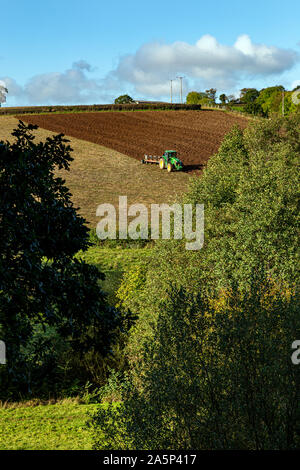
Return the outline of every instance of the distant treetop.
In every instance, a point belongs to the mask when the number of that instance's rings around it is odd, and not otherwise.
[[[114,103],[117,104],[121,104],[132,103],[134,102],[133,98],[126,94],[124,95],[122,95],[115,99]]]

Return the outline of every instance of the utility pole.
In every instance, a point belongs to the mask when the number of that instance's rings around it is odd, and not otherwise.
[[[174,80],[175,79],[170,79],[170,91],[171,103],[172,105],[172,83]]]
[[[180,101],[182,105],[182,79],[185,77],[181,76],[176,76],[178,77],[175,77],[180,79]]]
[[[284,89],[282,92],[282,115],[284,116],[285,111],[284,107],[285,109],[285,101],[284,103],[285,98]]]

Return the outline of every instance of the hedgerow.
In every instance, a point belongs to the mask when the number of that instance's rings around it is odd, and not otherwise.
[[[12,107],[5,107],[0,109],[0,115],[6,115],[10,114],[15,115],[27,114],[48,113],[75,112],[85,112],[108,111],[123,111],[146,110],[200,110],[202,105],[196,104],[181,104],[161,103],[137,104],[133,103],[131,104],[118,104],[90,105],[46,106]]]

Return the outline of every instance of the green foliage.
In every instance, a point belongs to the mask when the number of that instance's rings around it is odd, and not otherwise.
[[[244,110],[244,106],[234,106],[234,105],[229,103],[229,109],[233,111],[238,111],[236,112],[242,113]]]
[[[249,114],[252,114],[256,116],[265,116],[265,114],[260,104],[259,104],[255,102],[249,102],[243,107],[243,111]]]
[[[131,102],[133,103],[117,104],[93,105],[81,105],[59,106],[37,106],[15,107],[6,107],[0,109],[0,115],[14,115],[18,117],[25,114],[30,114],[69,113],[92,112],[130,111],[151,110],[197,110],[201,109],[200,105],[191,105],[176,103],[150,103],[152,102],[141,103]]]
[[[80,376],[78,368],[77,380],[74,378],[72,357],[73,351],[68,341],[60,334],[55,326],[43,325],[42,323],[32,324],[31,336],[26,343],[20,347],[20,360],[23,365],[23,380],[27,387],[26,391],[23,383],[18,382],[15,393],[10,389],[6,392],[6,398],[28,396],[32,395],[32,393],[41,397],[49,397],[49,393],[53,396],[65,395],[70,396],[78,395],[79,389]]]
[[[206,285],[209,281],[213,283],[214,272],[211,268],[211,262],[208,256],[206,247],[198,252],[188,252],[184,246],[184,242],[170,241],[157,243],[148,262],[128,274],[124,279],[118,294],[122,307],[129,310],[138,315],[138,318],[131,330],[126,352],[129,362],[133,368],[133,373],[139,382],[138,374],[135,374],[135,364],[141,360],[145,341],[153,335],[153,328],[160,311],[161,303],[165,298],[170,282],[176,282],[177,287],[184,286],[196,291],[201,288],[202,282]],[[190,190],[186,196],[184,202],[195,204],[204,202],[205,208],[205,239],[215,236],[217,242],[222,233],[222,229],[217,223],[221,209],[226,204],[230,205],[234,202],[236,195],[236,190],[243,167],[243,162],[247,157],[247,151],[243,142],[243,133],[239,128],[235,128],[224,140],[219,153],[209,161],[207,169],[201,178],[194,177]],[[219,254],[218,245],[212,252],[217,259]],[[137,275],[142,268],[143,276]],[[220,259],[220,265],[223,266],[224,261]],[[133,283],[134,279],[138,279],[138,283]]]
[[[122,104],[133,103],[134,101],[129,95],[125,94],[126,95],[122,95],[115,99],[114,103],[117,104]]]
[[[248,286],[251,271],[254,266],[264,265],[270,276],[280,282],[294,283],[299,274],[296,261],[298,257],[299,203],[299,182],[297,171],[300,151],[299,142],[300,132],[299,119],[296,115],[288,120],[278,119],[255,123],[246,130],[244,134],[234,129],[225,139],[216,156],[211,159],[202,178],[194,180],[184,202],[205,203],[206,245],[199,258],[205,253],[205,265],[200,264],[202,269],[207,265],[209,275],[219,287],[227,287],[236,282],[242,287]]]
[[[202,99],[204,94],[199,92],[193,91],[191,92],[189,92],[186,98],[186,103],[189,104],[196,104],[200,103],[201,99]]]
[[[220,95],[219,98],[222,104],[225,105],[226,101],[228,101],[228,98],[224,93]]]
[[[280,295],[258,274],[247,295],[234,290],[214,302],[204,294],[198,295],[189,294],[181,289],[171,288],[168,298],[161,307],[153,339],[146,342],[143,360],[136,367],[142,380],[142,386],[129,382],[123,393],[124,402],[117,410],[112,408],[101,409],[93,418],[95,448],[100,449],[243,449],[295,449],[299,447],[300,408],[297,397],[300,380],[299,369],[291,363],[291,343],[300,332],[299,301],[293,294]]]
[[[297,112],[300,110],[300,106],[293,103],[291,98],[292,92],[284,91],[284,86],[275,86],[262,89],[259,93],[256,89],[248,88],[241,90],[241,101],[245,104],[244,109],[245,113],[266,117],[273,115],[282,115],[283,91],[284,93],[284,115],[287,116]]]
[[[206,94],[208,98],[211,102],[212,104],[215,103],[216,91],[218,91],[214,88],[213,88],[206,90]]]
[[[84,252],[78,252],[76,256],[87,263],[98,266],[100,270],[106,273],[111,271],[124,272],[130,270],[132,267],[141,262],[148,262],[152,255],[152,248],[148,247],[142,248],[133,247],[127,248],[118,247],[112,248],[93,246]],[[104,283],[105,279],[99,282]]]
[[[299,220],[299,180],[297,174],[297,168],[300,154],[299,117],[295,116],[290,119],[277,119],[253,123],[244,134],[237,126],[225,138],[217,154],[211,158],[201,177],[194,177],[182,202],[194,204],[204,204],[205,212],[205,245],[200,251],[190,252],[185,249],[184,241],[159,241],[151,252],[151,257],[125,276],[118,294],[120,305],[138,316],[137,320],[131,330],[126,348],[126,354],[136,382],[140,382],[136,366],[142,359],[145,341],[152,337],[154,328],[161,309],[161,304],[168,296],[167,292],[170,282],[191,292],[198,292],[208,288],[217,295],[219,289],[230,289],[238,285],[240,290],[247,291],[250,285],[253,269],[259,266],[264,267],[269,276],[279,285],[295,285],[299,276],[299,260],[298,242]]]
[[[106,384],[101,388],[99,393],[99,397],[102,402],[120,402],[127,386],[127,377],[126,373],[112,369],[109,369],[109,377]]]
[[[12,135],[16,138],[14,143],[0,142],[0,229],[1,233],[0,248],[0,334],[7,347],[7,365],[1,368],[0,394],[4,396],[26,394],[36,391],[44,376],[48,385],[56,379],[58,363],[51,360],[59,354],[53,348],[64,340],[66,344],[65,349],[71,348],[74,356],[94,347],[103,355],[109,353],[115,330],[120,326],[121,319],[115,310],[108,307],[97,282],[104,278],[96,267],[74,258],[75,253],[88,247],[88,230],[83,219],[76,212],[71,201],[71,196],[62,179],[54,175],[55,168],[68,170],[72,160],[70,148],[61,134],[36,144],[31,131],[38,126],[25,126],[21,121]],[[43,338],[41,328],[48,333]],[[56,345],[57,334],[61,337]]]
[[[97,237],[96,229],[91,229],[89,232],[89,240],[92,245],[101,247],[106,248],[110,248],[114,249],[117,248],[121,249],[132,248],[142,248],[147,246],[149,247],[154,244],[150,237],[151,235],[150,230],[148,230],[148,238],[144,239],[133,239],[129,238],[125,239],[121,239],[119,236],[119,231],[117,230],[115,239],[106,239],[102,240]]]
[[[270,87],[261,90],[257,99],[256,100],[256,104],[260,105],[265,115],[268,116],[274,113],[280,113],[280,108],[282,101],[282,93],[285,89],[281,86],[273,86],[275,87]]]
[[[193,104],[208,105],[213,103],[213,100],[209,97],[207,93],[201,92],[191,91],[193,92],[189,92],[186,98],[186,103],[189,104]]]
[[[292,91],[290,92],[285,92],[284,105],[284,112],[285,116],[289,116],[291,114],[296,113],[300,113],[300,107],[299,103],[297,106],[292,100],[292,96],[293,92]],[[280,111],[282,110],[281,108]]]
[[[244,88],[246,89],[241,90],[241,97],[240,99],[242,103],[244,103],[243,111],[249,114],[264,116],[266,113],[263,109],[260,103],[257,102],[257,98],[258,98],[260,94],[259,91],[253,88],[248,88],[250,89]]]
[[[274,286],[276,293],[294,289],[299,279],[298,244],[299,222],[299,181],[297,173],[300,152],[299,115],[287,119],[281,118],[256,122],[243,132],[237,126],[225,138],[217,154],[211,158],[201,178],[194,177],[183,202],[205,205],[205,244],[201,251],[191,252],[185,250],[184,241],[162,241],[157,243],[148,262],[126,276],[118,294],[122,306],[137,314],[138,318],[131,329],[128,343],[125,349],[129,364],[132,394],[128,395],[117,416],[109,418],[111,428],[122,430],[122,437],[110,433],[111,447],[120,439],[129,448],[171,448],[197,445],[201,448],[271,448],[292,447],[296,441],[283,443],[289,431],[283,430],[286,417],[283,410],[281,415],[276,415],[279,397],[287,404],[290,399],[284,392],[291,377],[289,370],[276,363],[273,342],[268,340],[267,332],[274,330],[274,345],[279,344],[286,357],[292,342],[299,334],[299,324],[295,325],[297,300],[288,301],[283,295],[275,297],[269,311],[263,304],[266,294],[262,290],[264,285]],[[230,400],[227,396],[220,418],[211,412],[214,406],[207,404],[196,414],[201,388],[185,387],[195,376],[195,381],[204,379],[197,376],[197,368],[187,370],[177,388],[173,380],[177,375],[177,370],[163,368],[163,358],[160,371],[154,376],[154,357],[166,358],[169,347],[178,368],[194,362],[198,368],[205,350],[195,350],[188,341],[189,337],[181,322],[181,316],[188,326],[191,313],[190,302],[183,299],[197,298],[193,305],[193,311],[204,312],[209,306],[213,319],[219,311],[217,300],[231,292],[232,304],[224,306],[214,331],[211,323],[192,324],[189,335],[197,340],[204,349],[208,340],[201,332],[217,331],[207,344],[232,345],[228,363],[234,365],[227,372],[223,362],[215,373],[215,403],[223,401],[227,381],[232,384]],[[260,381],[255,385],[254,375],[267,380],[266,397],[270,396],[270,411],[274,429],[281,428],[280,436],[274,432],[273,441],[270,429],[250,424],[251,416],[245,417],[246,396],[253,394],[252,408],[258,410],[255,420],[259,422],[263,413],[261,406],[267,407],[266,399],[260,406]],[[242,348],[254,352],[250,347],[251,341],[259,349],[260,343],[273,368],[269,377],[263,357],[253,356],[255,360],[246,354],[246,363],[252,360],[252,378],[239,380],[236,372],[244,367],[241,353],[235,355],[235,346],[245,338]],[[170,284],[174,286],[176,292],[184,291],[184,297],[174,305]],[[216,423],[226,434],[227,443],[219,440],[213,427]],[[242,401],[235,397],[234,410],[229,406],[235,388],[242,391]],[[253,275],[262,270],[265,276],[253,286]],[[147,351],[158,344],[161,349],[154,349],[153,356],[147,356]],[[172,406],[165,404],[175,389]],[[258,429],[259,437],[257,443],[253,437],[254,429]],[[282,381],[276,389],[276,374],[280,376]],[[230,415],[242,426],[239,432]],[[141,430],[136,420],[137,414],[145,432]],[[288,319],[285,325],[280,325],[286,314]],[[213,416],[215,424],[208,421],[209,414]],[[188,432],[184,424],[192,420]],[[135,442],[125,436],[137,436]],[[211,432],[202,432],[208,425]],[[114,419],[120,419],[120,425],[115,423]],[[171,325],[169,318],[176,317]],[[193,391],[195,400],[190,399]]]
[[[250,89],[244,88],[246,89],[241,90],[241,96],[240,98],[241,102],[246,103],[252,103],[257,99],[259,95],[259,91],[253,88],[248,88]]]

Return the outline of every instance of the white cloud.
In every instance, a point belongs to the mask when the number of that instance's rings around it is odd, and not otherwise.
[[[8,90],[8,101],[11,97],[17,105],[21,105],[66,104],[97,103],[113,99],[110,95],[104,94],[100,81],[88,77],[87,72],[92,71],[92,66],[83,60],[74,63],[71,68],[63,72],[57,72],[35,75],[22,87],[9,77],[3,78],[6,83]]]
[[[91,71],[91,66],[86,62],[82,60],[73,64],[72,68],[60,73],[56,72],[52,73],[37,75],[30,79],[24,88],[25,95],[30,103],[35,104],[39,103],[52,104],[61,104],[86,103],[99,100],[99,96],[102,92],[101,88],[97,81],[88,77],[85,73]]]
[[[23,91],[22,87],[18,85],[14,79],[7,77],[3,77],[3,80],[0,80],[0,86],[2,82],[3,83],[5,84],[3,86],[8,89],[9,93],[13,95],[14,96],[21,96],[23,92]]]
[[[142,45],[135,54],[127,55],[121,59],[115,71],[110,73],[109,78],[132,84],[136,92],[148,95],[160,96],[162,91],[166,86],[167,81],[179,74],[185,75],[191,80],[202,84],[202,88],[214,86],[223,89],[232,88],[245,78],[264,77],[279,74],[293,67],[299,57],[295,51],[262,44],[254,44],[248,35],[242,35],[238,37],[234,45],[230,46],[221,44],[211,35],[203,35],[194,45],[178,41],[171,44],[154,43]]]
[[[174,79],[179,75],[184,75],[183,88],[184,95],[192,89],[201,90],[213,87],[231,93],[248,84],[255,85],[254,81],[263,81],[266,85],[294,66],[299,60],[299,55],[295,51],[262,44],[255,44],[248,35],[242,35],[238,37],[233,45],[225,45],[218,42],[216,38],[210,35],[204,35],[195,44],[179,41],[169,44],[156,42],[142,45],[134,54],[128,54],[120,59],[116,68],[100,79],[92,78],[89,74],[95,70],[84,60],[75,61],[71,68],[63,72],[58,72],[36,75],[29,80],[22,88],[13,79],[6,77],[1,77],[6,83],[9,93],[7,98],[9,103],[12,96],[15,104],[70,104],[112,102],[115,97],[121,94],[127,93],[137,98],[156,98],[161,99],[169,96],[170,88],[170,79]],[[179,89],[179,79],[173,82],[174,94],[178,95]]]
[[[4,104],[6,101],[7,86],[5,82],[2,80],[0,80],[0,106],[3,102]]]

